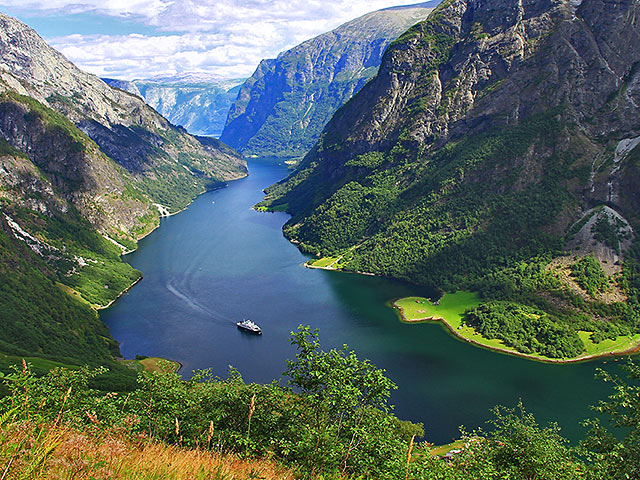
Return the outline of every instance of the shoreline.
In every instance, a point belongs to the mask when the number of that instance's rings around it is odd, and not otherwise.
[[[634,354],[640,352],[640,340],[635,346],[619,352],[615,351],[607,352],[596,354],[587,354],[572,358],[558,359],[533,355],[520,352],[504,347],[496,347],[484,344],[476,340],[466,337],[459,333],[449,321],[442,317],[432,316],[416,319],[408,319],[405,315],[403,307],[396,303],[401,299],[397,299],[390,303],[391,307],[397,311],[403,323],[411,324],[418,323],[437,322],[443,324],[449,332],[457,338],[466,342],[488,350],[549,364],[567,364],[583,362],[600,359]]]
[[[159,217],[158,216],[159,221],[157,225],[149,231],[143,234],[136,239],[136,248],[134,249],[126,250],[122,252],[121,257],[122,261],[125,262],[124,257],[129,254],[137,251],[139,247],[138,242],[148,236],[160,227],[162,219],[176,215],[184,211],[198,198],[202,195],[210,192],[223,189],[228,187],[228,181],[225,181],[224,184],[218,187],[207,190],[206,189],[201,192],[195,197],[183,208],[175,212],[164,215],[160,212],[158,206],[159,204],[153,203],[153,206],[158,209]],[[144,275],[141,271],[141,276],[130,285],[119,293],[116,298],[104,306],[94,306],[95,309],[99,311],[110,307],[123,295],[126,293],[144,278]],[[249,174],[248,172],[245,176],[230,180],[229,181],[239,180],[247,177]],[[113,242],[118,243],[109,237],[104,237]]]
[[[159,210],[159,221],[157,225],[149,231],[137,238],[136,243],[136,248],[128,251],[123,251],[121,255],[121,260],[126,263],[124,257],[129,254],[137,251],[139,247],[138,242],[152,233],[161,226],[162,222],[161,223],[162,218],[167,218],[182,212],[186,210],[197,198],[206,193],[228,187],[228,183],[224,181],[224,184],[209,190],[205,189],[195,197],[182,209],[167,215],[162,215]],[[100,311],[111,307],[119,299],[128,292],[144,278],[142,271],[140,277],[138,278],[127,287],[124,289],[111,301],[107,305],[101,306],[92,305],[100,317]],[[176,375],[183,369],[184,365],[183,363],[177,360],[163,359],[175,363],[179,366],[175,370]],[[229,181],[237,180],[245,178],[249,175],[248,171],[245,175]],[[153,205],[157,208],[156,204]]]
[[[159,214],[159,221],[157,225],[149,231],[136,238],[136,249],[124,250],[120,257],[123,257],[138,250],[138,242],[145,238],[156,230],[161,226],[161,220],[164,218],[168,218],[178,214],[186,210],[200,196],[209,192],[220,190],[229,186],[228,182],[231,182],[243,179],[249,176],[249,171],[243,176],[223,181],[221,185],[210,189],[205,189],[194,197],[186,206],[176,212],[164,214],[160,211],[160,207],[164,208],[168,213],[168,208],[160,204],[154,203],[151,204],[155,207]],[[116,242],[112,239],[108,238],[111,242]]]
[[[142,274],[138,279],[136,279],[133,283],[123,290],[111,301],[106,305],[102,306],[95,306],[94,304],[94,309],[97,311],[103,310],[108,308],[114,304],[118,299],[132,289],[135,285],[141,281],[144,277]]]
[[[318,269],[327,271],[331,271],[361,275],[378,277],[383,278],[387,278],[380,275],[368,272],[354,271],[349,271],[333,267],[333,265],[337,263],[343,257],[340,257],[330,264],[326,266],[317,266],[308,263],[313,259],[305,261],[303,264],[306,268],[313,269]],[[295,243],[291,241],[294,245]]]
[[[438,322],[444,325],[449,333],[458,339],[475,346],[499,353],[513,356],[544,363],[553,364],[570,364],[610,358],[621,357],[640,353],[640,339],[638,339],[631,345],[618,350],[612,350],[599,353],[585,353],[577,357],[557,359],[540,355],[529,354],[505,347],[494,346],[464,335],[453,325],[446,319],[440,316],[435,315],[409,319],[405,314],[403,307],[398,304],[401,299],[396,299],[387,303],[389,306],[397,311],[401,321],[408,324],[417,323]],[[370,276],[379,276],[372,273],[348,271],[333,267],[343,257],[339,257],[329,264],[325,266],[310,265],[309,262],[315,259],[308,260],[303,264],[306,268],[365,275]],[[486,341],[490,340],[480,336],[480,338]]]

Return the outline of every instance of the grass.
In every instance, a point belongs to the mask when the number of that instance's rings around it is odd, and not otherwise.
[[[9,370],[9,367],[13,365],[21,366],[23,360],[29,364],[31,364],[33,370],[39,373],[45,373],[55,368],[62,367],[72,370],[79,369],[80,366],[68,364],[39,357],[26,357],[14,355],[8,355],[0,352],[0,370]]]
[[[271,205],[267,206],[263,205],[256,205],[253,207],[256,211],[261,212],[287,212],[289,205],[288,203],[281,203],[283,204]]]
[[[319,268],[327,268],[331,266],[335,263],[341,258],[337,257],[323,257],[321,258],[312,260],[308,262],[307,261],[308,266]]]
[[[224,455],[200,449],[189,449],[153,442],[141,437],[132,438],[123,431],[103,431],[96,424],[95,429],[80,430],[57,422],[44,424],[28,420],[16,421],[11,413],[0,416],[0,464],[2,468],[2,478],[10,479],[33,480],[44,478],[53,479],[96,480],[102,479],[119,480],[227,480],[261,478],[291,480],[295,478],[294,472],[270,460],[261,459],[245,460],[232,455]]]
[[[619,337],[614,340],[604,340],[596,344],[590,340],[591,332],[579,331],[578,335],[585,345],[586,351],[580,356],[568,359],[555,359],[537,354],[524,354],[504,344],[501,340],[484,338],[471,327],[462,324],[463,316],[466,311],[479,305],[481,301],[475,292],[460,291],[452,294],[445,294],[440,301],[440,305],[435,305],[428,299],[421,297],[405,297],[394,302],[393,306],[399,309],[402,321],[409,323],[416,323],[432,321],[442,321],[454,335],[468,342],[497,351],[535,360],[557,363],[565,363],[590,359],[603,356],[627,353],[640,345],[640,334]]]
[[[457,329],[462,323],[464,313],[469,309],[474,308],[480,304],[480,300],[478,294],[474,292],[462,291],[451,294],[445,294],[440,300],[439,305],[435,305],[428,299],[421,297],[408,297],[395,301],[393,305],[401,308],[403,320],[411,323],[438,319],[442,319],[452,327]]]
[[[599,356],[626,352],[638,347],[640,343],[640,333],[632,336],[622,336],[618,337],[614,340],[607,339],[597,343],[592,342],[590,338],[591,332],[585,331],[579,331],[578,335],[585,345],[586,349],[585,355],[590,356],[595,355]]]
[[[161,373],[174,373],[178,372],[182,365],[178,362],[159,357],[149,357],[141,359],[126,360],[122,361],[123,364],[137,371],[141,371],[144,370]]]
[[[462,449],[465,445],[465,441],[461,439],[445,445],[438,446],[434,446],[429,452],[430,455],[435,456],[443,456],[448,452],[454,449]]]
[[[82,296],[79,292],[72,288],[59,282],[55,282],[56,286],[61,290],[69,295],[73,298],[87,305],[92,306],[94,305],[85,299]]]

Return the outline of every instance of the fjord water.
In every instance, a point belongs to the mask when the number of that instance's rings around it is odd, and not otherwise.
[[[541,423],[558,420],[566,436],[577,440],[583,433],[579,421],[594,414],[588,408],[610,393],[602,381],[594,379],[595,368],[603,362],[562,365],[542,364],[473,347],[452,337],[440,324],[403,325],[386,302],[402,296],[430,293],[426,289],[387,279],[304,268],[305,256],[282,236],[281,227],[288,217],[285,213],[257,213],[250,207],[262,199],[262,189],[287,175],[285,166],[267,160],[250,162],[250,177],[230,183],[229,187],[201,195],[186,211],[161,221],[161,227],[140,242],[139,249],[125,259],[144,274],[143,280],[101,315],[128,359],[138,354],[176,359],[184,364],[181,373],[187,378],[193,369],[212,368],[215,374],[225,378],[229,364],[238,369],[246,380],[264,383],[280,378],[288,359],[296,355],[289,343],[289,333],[302,323],[318,329],[324,349],[348,344],[362,358],[370,359],[400,387],[391,396],[398,417],[424,423],[429,442],[445,443],[457,435],[460,424],[473,429],[491,417],[489,410],[497,404],[515,406],[520,399]],[[262,327],[264,334],[260,337],[238,331],[235,321],[250,318]]]

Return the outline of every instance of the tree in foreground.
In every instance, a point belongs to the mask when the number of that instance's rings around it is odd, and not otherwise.
[[[309,327],[300,326],[297,332],[292,332],[291,342],[298,350],[295,360],[288,361],[287,376],[292,387],[300,391],[310,404],[312,414],[308,418],[304,439],[308,453],[305,461],[312,474],[334,473],[338,471],[342,474],[366,473],[368,478],[398,478],[403,470],[410,442],[414,436],[423,434],[422,426],[399,420],[391,414],[388,402],[391,390],[398,387],[384,375],[384,370],[379,369],[367,360],[362,361],[344,345],[341,349],[321,350],[317,330],[312,331]]]
[[[623,368],[627,374],[626,379],[602,370],[597,374],[606,382],[612,384],[614,392],[606,401],[602,401],[595,409],[608,420],[609,426],[605,426],[599,419],[589,420],[584,423],[590,430],[587,437],[582,443],[582,451],[592,465],[589,475],[590,479],[628,480],[640,478],[640,365],[630,360]],[[611,432],[610,427],[614,427],[617,431]]]

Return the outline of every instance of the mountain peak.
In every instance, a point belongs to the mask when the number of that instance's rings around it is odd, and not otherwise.
[[[231,108],[221,139],[249,155],[300,157],[309,150],[334,112],[375,75],[385,49],[399,35],[412,25],[428,16],[436,2],[429,2],[421,4],[372,12],[355,19],[279,54],[276,59],[263,60],[254,73],[244,84]]]

